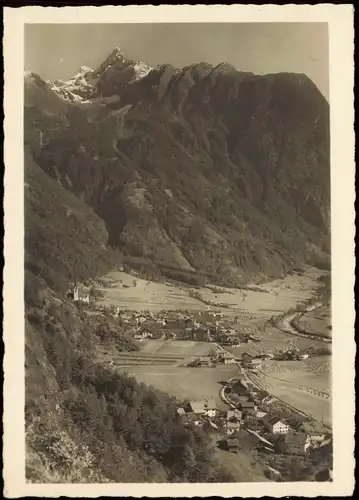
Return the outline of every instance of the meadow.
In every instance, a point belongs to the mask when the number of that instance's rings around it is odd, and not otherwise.
[[[238,375],[240,369],[235,365],[222,365],[215,368],[193,368],[174,366],[164,366],[160,365],[148,366],[140,366],[139,365],[120,369],[135,377],[137,381],[143,382],[179,399],[179,400],[190,399],[195,400],[214,399],[219,409],[227,409],[227,406],[220,397],[221,382],[225,381]]]
[[[242,325],[262,324],[271,317],[280,314],[298,306],[313,296],[319,285],[317,279],[322,272],[314,268],[308,268],[304,273],[288,275],[282,279],[240,288],[217,288],[212,286],[196,288],[187,285],[157,282],[141,279],[120,271],[113,271],[98,279],[94,286],[101,292],[102,297],[97,298],[97,305],[108,306],[117,306],[121,308],[137,311],[148,310],[154,312],[164,310],[213,311],[221,311],[224,316],[237,319]]]

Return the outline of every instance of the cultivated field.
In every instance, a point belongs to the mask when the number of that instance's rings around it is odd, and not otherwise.
[[[311,348],[318,349],[323,348],[323,343],[309,338],[302,337],[298,337],[286,333],[279,329],[279,328],[266,325],[264,329],[259,333],[260,342],[244,343],[237,347],[227,347],[227,350],[238,356],[246,352],[252,355],[266,354],[270,353],[273,354],[295,348],[302,350],[310,349]]]
[[[181,400],[185,399],[202,400],[206,398],[211,398],[215,400],[219,409],[226,409],[227,407],[220,397],[221,381],[225,381],[239,374],[238,366],[232,365],[224,365],[213,368],[192,368],[173,366],[164,366],[156,365],[154,366],[134,366],[126,368],[127,372],[138,380],[167,393]]]
[[[300,361],[266,361],[262,370],[266,374],[291,383],[296,385],[330,394],[331,392],[331,358],[328,356],[322,356]]]
[[[323,272],[308,267],[305,273],[295,274],[268,283],[240,289],[230,289],[206,287],[200,289],[146,281],[122,272],[112,272],[100,280],[98,286],[105,296],[97,301],[99,305],[114,305],[122,309],[157,312],[163,310],[207,311],[209,306],[201,300],[228,305],[228,307],[210,307],[212,311],[222,311],[224,316],[233,320],[235,328],[259,333],[260,342],[245,343],[238,347],[227,347],[235,356],[247,352],[253,354],[274,353],[296,347],[302,350],[323,348],[323,343],[312,338],[300,337],[286,333],[277,327],[266,324],[267,319],[296,307],[313,296],[319,284],[317,279]],[[225,406],[219,395],[221,386],[219,382],[235,377],[238,373],[238,367],[234,365],[219,365],[215,368],[190,368],[182,366],[195,357],[208,356],[215,347],[213,343],[170,340],[151,340],[141,343],[140,351],[132,353],[106,352],[100,345],[98,357],[99,362],[112,362],[115,369],[127,371],[137,379],[181,399],[194,399],[215,398],[220,408]],[[289,404],[331,426],[330,357],[321,356],[314,360],[294,362],[267,363],[266,368],[256,376],[262,387]],[[309,317],[314,331],[315,322],[320,314],[324,322],[325,311],[316,310]],[[199,298],[190,297],[195,292]]]
[[[204,342],[199,342],[167,340],[148,340],[141,343],[140,351],[128,352],[118,352],[115,347],[104,347],[100,345],[97,347],[98,361],[112,363],[116,366],[157,365],[168,365],[181,366],[198,357],[207,357],[215,348],[215,344]]]
[[[262,370],[255,375],[251,375],[251,378],[270,393],[307,414],[331,427],[331,366],[330,357],[323,356],[304,361],[300,361],[266,362]]]
[[[253,285],[255,289],[241,289],[220,287],[223,293],[218,293],[216,287],[209,286],[196,289],[189,286],[180,286],[143,280],[122,272],[114,271],[101,278],[95,286],[105,295],[97,301],[97,305],[113,305],[125,309],[141,311],[145,309],[154,312],[162,310],[174,310],[207,311],[209,308],[214,311],[222,311],[224,315],[233,318],[237,316],[242,326],[262,324],[265,320],[274,315],[280,314],[295,307],[312,297],[318,286],[316,279],[323,273],[313,268],[308,268],[304,274],[294,274],[283,278],[259,285]],[[223,304],[228,307],[219,307],[212,304]],[[199,298],[191,297],[194,292]],[[211,306],[201,301],[211,302]]]
[[[181,357],[208,356],[215,348],[214,344],[206,342],[202,342],[174,340],[150,340],[145,343],[141,349],[141,354],[146,354],[144,353],[159,355],[173,355]]]
[[[97,288],[103,292],[104,296],[97,301],[98,305],[110,305],[117,306],[123,309],[138,311],[148,310],[154,312],[158,312],[162,310],[183,310],[187,309],[195,311],[203,311],[207,310],[207,306],[197,299],[191,298],[186,290],[179,287],[169,285],[140,279],[123,272],[112,272],[101,278],[101,285],[96,285]]]

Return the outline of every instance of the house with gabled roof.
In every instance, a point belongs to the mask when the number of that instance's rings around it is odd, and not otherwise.
[[[226,444],[228,451],[236,453],[240,448],[240,444],[238,439],[234,438],[230,438],[226,440]]]
[[[266,423],[270,431],[274,434],[287,434],[289,430],[289,425],[284,421],[277,417],[271,417],[266,420]]]
[[[285,438],[285,442],[286,450],[288,454],[300,455],[304,455],[310,447],[311,443],[310,439],[308,435],[304,433],[288,433]]]
[[[215,417],[218,410],[217,411],[217,406],[214,400],[212,399],[206,399],[208,400],[194,401],[190,401],[189,404],[190,411],[196,414],[201,415],[206,415],[210,417]]]
[[[298,429],[299,430],[305,433],[310,437],[312,444],[319,444],[324,441],[325,438],[328,433],[328,431],[324,425],[320,422],[315,420],[310,421],[301,423]]]

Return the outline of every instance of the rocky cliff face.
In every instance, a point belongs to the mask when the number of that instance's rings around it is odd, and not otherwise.
[[[141,265],[165,273],[175,270],[206,274],[224,282],[244,280],[258,276],[275,276],[298,264],[329,252],[330,171],[329,166],[329,105],[314,84],[304,75],[284,74],[261,76],[240,72],[225,63],[217,66],[201,63],[178,69],[166,64],[153,69],[145,64],[128,60],[117,48],[98,69],[84,68],[69,82],[44,82],[38,75],[27,74],[25,80],[25,138],[34,160],[50,180],[73,194],[93,210],[106,227],[108,244]]]

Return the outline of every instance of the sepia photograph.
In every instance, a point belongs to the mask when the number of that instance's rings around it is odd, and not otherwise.
[[[275,483],[332,483],[334,474],[333,443],[339,424],[333,425],[333,362],[336,330],[333,321],[332,195],[330,37],[329,22],[198,22],[74,22],[24,22],[23,26],[23,136],[22,140],[23,256],[24,378],[24,471],[26,484],[197,483],[263,483],[265,493]],[[354,327],[345,334],[350,342]]]

